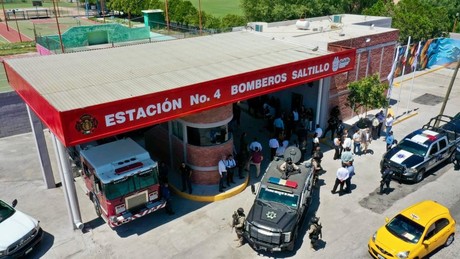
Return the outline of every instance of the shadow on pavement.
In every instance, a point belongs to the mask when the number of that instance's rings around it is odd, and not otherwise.
[[[26,258],[41,258],[45,255],[47,251],[49,251],[54,244],[54,240],[55,240],[54,236],[49,233],[45,231],[44,231],[42,240],[41,241],[32,251],[31,253],[27,254]]]

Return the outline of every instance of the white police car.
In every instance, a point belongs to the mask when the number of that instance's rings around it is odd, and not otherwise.
[[[23,257],[30,253],[33,249],[41,240],[43,236],[43,231],[39,225],[39,221],[30,216],[13,208],[17,205],[17,200],[13,201],[11,206],[1,200],[0,201],[0,258],[12,258]]]
[[[385,153],[381,162],[381,168],[387,166],[394,171],[394,178],[411,182],[420,182],[423,178],[425,173],[437,165],[449,159],[449,161],[454,159],[454,152],[457,139],[449,140],[447,134],[441,131],[439,132],[427,129],[419,129],[406,136],[403,140],[399,142],[397,146]]]

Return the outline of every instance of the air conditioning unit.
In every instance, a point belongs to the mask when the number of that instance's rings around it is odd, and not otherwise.
[[[334,15],[332,21],[333,19],[333,23],[342,23],[341,18],[342,20],[342,16],[338,15]]]
[[[263,30],[263,25],[257,24],[255,26],[255,31],[260,32],[264,31]]]
[[[310,22],[306,20],[301,19],[296,22],[296,28],[299,29],[304,30],[308,30],[309,28]]]

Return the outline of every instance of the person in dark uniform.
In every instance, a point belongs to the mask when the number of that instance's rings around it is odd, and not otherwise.
[[[192,193],[192,189],[191,182],[192,171],[190,167],[183,162],[182,162],[180,167],[179,169],[181,174],[182,184],[182,190],[180,191],[184,192],[188,190],[190,194]]]
[[[231,183],[235,183],[234,180],[234,174],[237,165],[235,159],[234,159],[232,154],[229,154],[227,157],[226,161],[227,173],[227,179],[226,177],[227,182],[227,186],[230,186]]]
[[[386,186],[385,192],[390,190],[390,185],[394,172],[386,165],[385,165],[382,171],[382,178],[380,182],[380,190],[379,194],[383,194],[383,190],[385,184]]]
[[[159,179],[160,183],[166,183],[168,182],[168,178],[169,170],[165,162],[163,161],[161,161],[159,167]]]
[[[312,250],[316,251],[318,243],[318,242],[322,237],[322,227],[320,223],[319,222],[319,218],[314,216],[311,220],[311,222],[308,232],[310,240],[310,246]]]
[[[233,118],[236,123],[237,127],[241,126],[240,125],[241,112],[241,108],[239,107],[238,103],[233,103],[233,107],[232,105],[233,111],[233,116],[234,116]]]
[[[459,170],[460,168],[460,143],[458,143],[456,147],[456,150],[454,156],[455,156],[454,163],[454,170]]]
[[[165,209],[168,214],[171,215],[175,214],[176,213],[172,210],[171,197],[171,193],[169,189],[169,186],[167,182],[166,182],[161,185],[161,191],[163,199],[166,201]]]
[[[293,162],[291,157],[287,157],[285,161],[285,162],[282,163],[279,168],[284,174],[283,173],[282,179],[286,179],[292,174],[299,172],[300,168],[296,165]]]
[[[236,247],[241,247],[244,243],[243,233],[244,227],[245,218],[244,209],[242,208],[238,208],[238,209],[234,215],[233,216],[233,226],[235,229],[235,231],[237,236],[238,237],[234,240],[239,242],[238,243]]]

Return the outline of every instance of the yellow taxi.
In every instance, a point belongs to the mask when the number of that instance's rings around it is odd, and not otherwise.
[[[378,229],[370,239],[368,245],[369,253],[376,259],[401,258],[421,259],[424,258],[440,246],[448,246],[454,241],[455,225],[455,221],[446,207],[434,201],[426,200],[411,206],[407,208],[390,220],[386,218],[387,224]]]

